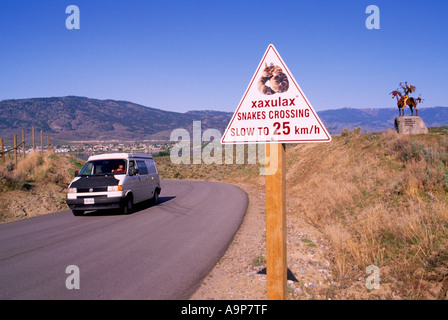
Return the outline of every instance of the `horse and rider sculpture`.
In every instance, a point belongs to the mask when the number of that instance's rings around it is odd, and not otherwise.
[[[400,86],[403,90],[403,92],[400,92],[399,89],[395,90],[391,92],[392,96],[392,98],[396,98],[397,100],[397,104],[399,111],[399,116],[404,116],[404,108],[408,105],[411,111],[411,115],[413,116],[413,111],[415,108],[416,114],[417,117],[418,115],[417,103],[422,103],[423,100],[419,97],[418,98],[410,97],[409,94],[415,92],[416,87],[412,85],[408,85],[406,81],[404,87],[400,81]]]

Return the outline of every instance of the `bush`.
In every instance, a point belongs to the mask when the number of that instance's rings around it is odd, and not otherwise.
[[[5,164],[5,170],[8,172],[12,172],[15,168],[15,164],[13,162],[9,162]]]
[[[158,152],[159,153],[152,156],[157,157],[169,156],[170,154],[170,152],[168,151],[162,151]]]
[[[8,191],[18,189],[22,189],[26,186],[25,179],[25,175],[23,172],[15,170],[16,171],[9,171],[2,166],[0,166],[0,192]]]
[[[26,173],[32,173],[35,169],[43,164],[44,158],[42,154],[35,152],[34,152],[30,154],[24,159],[23,159],[18,163],[17,168],[18,170],[23,172]]]
[[[266,264],[266,259],[260,254],[256,256],[253,260],[253,265],[256,266],[262,266]]]

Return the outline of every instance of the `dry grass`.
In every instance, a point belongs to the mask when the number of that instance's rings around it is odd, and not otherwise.
[[[340,281],[352,279],[363,274],[366,267],[372,264],[387,270],[400,292],[407,298],[417,298],[428,297],[421,289],[424,283],[431,278],[443,279],[448,270],[448,248],[446,239],[448,235],[448,166],[447,159],[448,145],[444,136],[399,136],[393,132],[386,132],[380,135],[359,135],[353,132],[343,137],[335,138],[332,146],[318,145],[306,149],[302,146],[293,147],[293,153],[305,158],[298,166],[292,165],[290,169],[290,184],[296,214],[303,214],[327,236],[334,250],[332,260]],[[437,263],[433,260],[437,255]]]
[[[74,171],[82,166],[82,161],[70,156],[59,156],[52,153],[31,153],[24,159],[20,159],[16,169],[11,161],[4,166],[0,166],[0,202],[3,204],[0,207],[0,222],[11,221],[35,215],[48,213],[67,208],[65,204],[66,192],[66,188],[74,176]]]
[[[20,159],[15,169],[13,163],[10,163],[0,169],[0,173],[2,190],[5,191],[15,189],[23,189],[30,183],[38,181],[41,182],[48,180],[52,181],[56,183],[61,183],[65,182],[60,171],[57,167],[57,156],[51,153],[47,153],[43,154],[34,152],[30,154],[24,159]]]
[[[329,144],[304,144],[287,146],[287,198],[289,215],[303,216],[324,235],[330,244],[333,269],[341,287],[349,287],[355,278],[364,278],[367,265],[375,265],[380,268],[383,285],[387,283],[394,293],[404,299],[415,298],[436,298],[431,288],[441,286],[442,281],[448,274],[448,138],[445,134],[410,135],[399,135],[392,131],[375,134],[361,134],[355,130],[335,138]],[[262,187],[265,179],[258,174],[258,165],[172,165],[167,157],[158,159],[159,169],[163,178],[181,178],[250,183]]]

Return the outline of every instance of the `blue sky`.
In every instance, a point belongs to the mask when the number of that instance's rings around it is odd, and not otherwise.
[[[448,106],[447,82],[448,68],[448,1],[444,0],[373,0],[315,1],[215,0],[152,1],[48,0],[35,1],[1,0],[0,5],[0,100],[25,98],[76,95],[100,99],[126,100],[151,107],[180,112],[208,109],[233,112],[241,99],[268,45],[273,43],[316,111],[343,107],[360,108],[380,108],[397,106],[389,94],[403,80],[417,86],[417,91],[425,100],[422,107]],[[378,5],[380,12],[380,30],[368,30],[365,25],[367,5]],[[66,6],[77,5],[80,11],[80,30],[68,30],[64,24],[68,16],[65,12]]]

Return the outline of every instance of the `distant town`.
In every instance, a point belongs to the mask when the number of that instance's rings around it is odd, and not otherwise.
[[[54,147],[54,152],[57,153],[84,154],[114,153],[128,152],[151,153],[155,154],[164,151],[170,151],[172,144],[171,142],[147,142],[149,141],[141,142],[102,142],[98,141],[96,142],[74,142],[65,144],[61,144]]]
[[[172,149],[173,142],[167,141],[119,142],[106,141],[92,141],[88,142],[81,142],[49,143],[43,144],[43,152],[50,150],[58,154],[72,154],[70,155],[85,157],[86,155],[90,155],[104,153],[115,153],[128,152],[149,153],[157,155],[162,152],[168,152]],[[2,149],[5,151],[6,159],[12,160],[13,155],[13,145],[5,144]],[[33,152],[33,148],[27,144],[25,150],[26,155]],[[23,148],[22,145],[16,149],[20,158],[23,153]],[[34,150],[40,153],[42,148],[40,144],[36,144]]]

